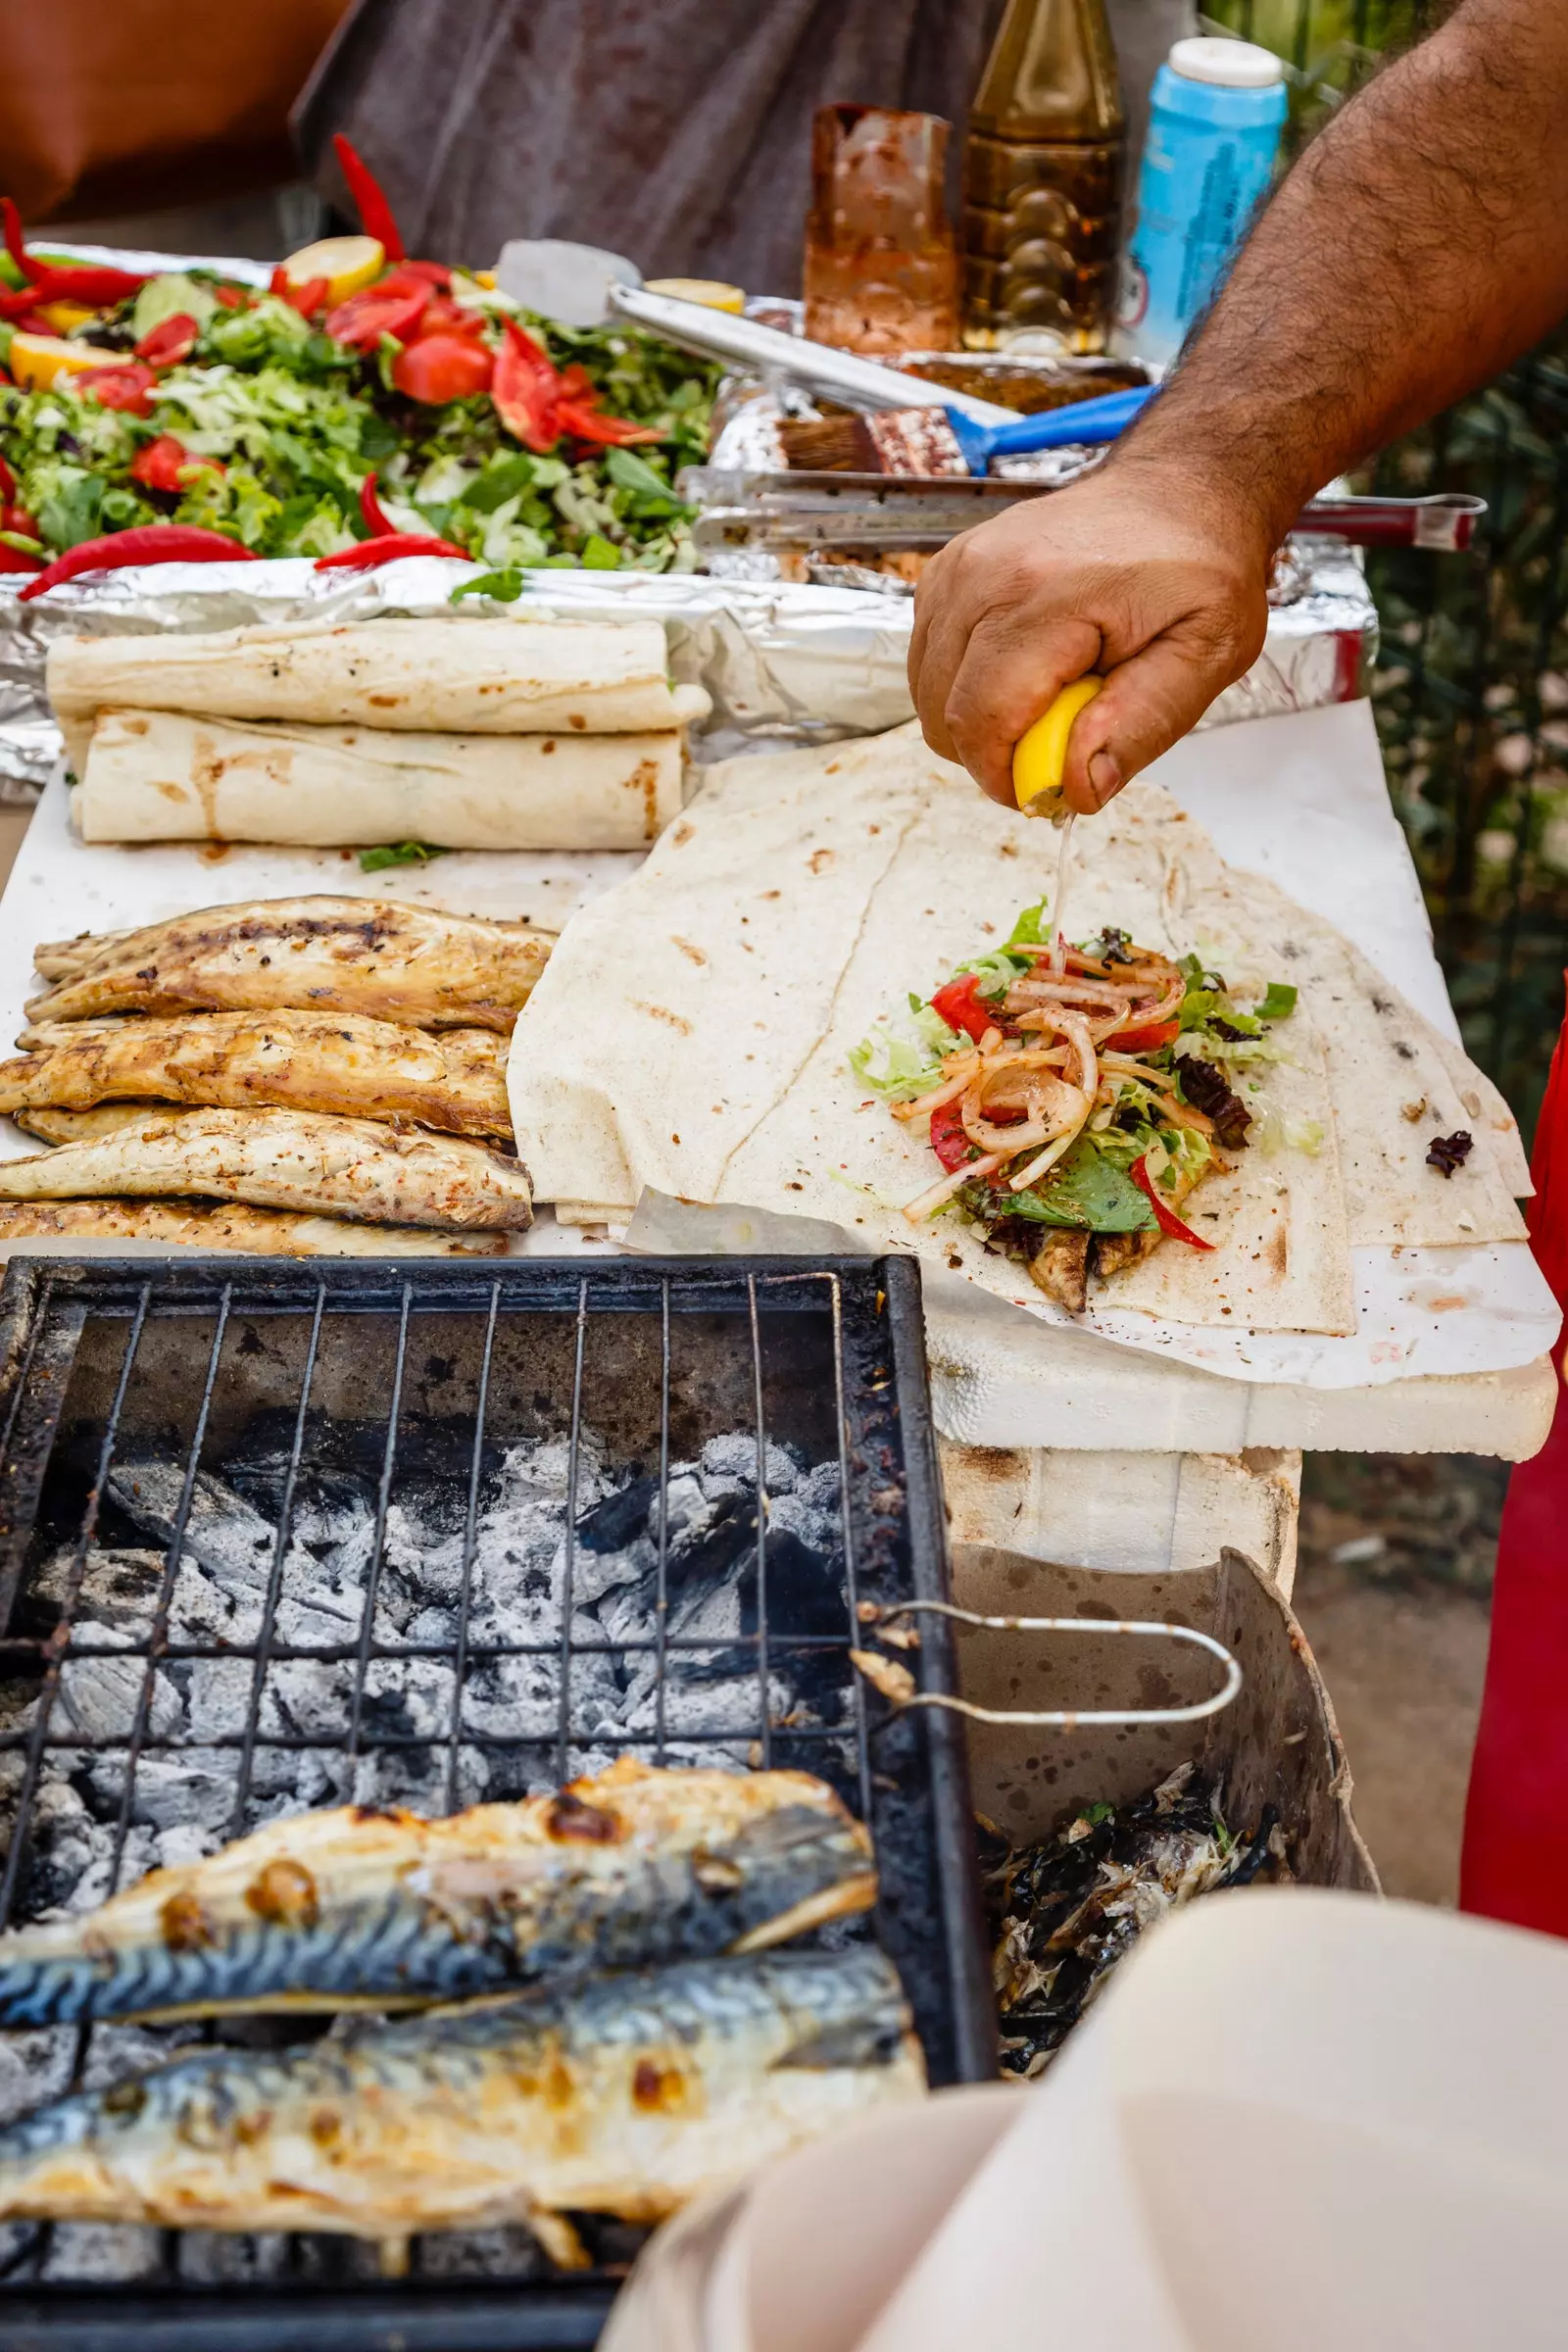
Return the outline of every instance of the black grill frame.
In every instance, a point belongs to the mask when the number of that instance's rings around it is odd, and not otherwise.
[[[440,1657],[455,1668],[445,1782],[447,1809],[458,1802],[459,1748],[541,1744],[462,1728],[464,1672],[480,1659],[543,1646],[469,1642],[468,1611],[493,1361],[532,1315],[573,1319],[565,1577],[572,1588],[586,1348],[596,1315],[659,1318],[659,1494],[662,1504],[671,1458],[672,1333],[701,1335],[722,1317],[750,1335],[752,1431],[757,1443],[757,1635],[760,1708],[752,1761],[811,1766],[811,1741],[844,1741],[845,1732],[774,1727],[768,1708],[770,1645],[840,1653],[864,1638],[856,1603],[949,1597],[945,1522],[925,1370],[918,1271],[911,1259],[728,1258],[466,1261],[13,1260],[0,1298],[0,1673],[36,1673],[47,1700],[29,1732],[0,1732],[0,1747],[26,1755],[15,1834],[0,1876],[0,1927],[10,1924],[26,1858],[28,1820],[47,1749],[93,1747],[77,1730],[51,1728],[76,1588],[59,1626],[45,1638],[12,1631],[28,1549],[86,1331],[122,1325],[125,1343],[85,1492],[75,1561],[79,1588],[145,1334],[161,1323],[211,1325],[175,1520],[149,1638],[126,1652],[144,1668],[131,1737],[95,1743],[128,1755],[115,1838],[118,1886],[141,1756],[197,1744],[237,1754],[231,1834],[240,1834],[255,1747],[435,1746],[428,1738],[366,1729],[367,1676],[382,1658]],[[584,2279],[431,2281],[247,2285],[237,2305],[178,2277],[177,2233],[169,2232],[168,2277],[101,2291],[29,2278],[43,2250],[0,2275],[0,2345],[46,2339],[114,2352],[183,2343],[276,2351],[284,2344],[512,2347],[594,2342],[613,2291],[612,2272]],[[876,1932],[904,1972],[934,2083],[995,2079],[995,2017],[980,1920],[963,1733],[957,1717],[937,1708],[895,1717],[844,1660],[842,1682],[853,1715],[857,1811],[871,1825],[885,1880]],[[311,1326],[260,1636],[254,1643],[169,1642],[168,1610],[198,1468],[222,1467],[203,1457],[220,1377],[234,1378],[233,1336],[305,1315]],[[396,1331],[371,1560],[357,1642],[284,1644],[273,1638],[280,1580],[322,1349],[348,1346],[358,1317]],[[410,1345],[431,1315],[483,1319],[456,1642],[379,1643],[374,1638],[375,1592],[404,1422]],[[769,1353],[829,1345],[848,1611],[843,1636],[775,1636],[768,1624],[764,1380],[776,1377]],[[179,1656],[252,1658],[251,1695],[243,1732],[231,1739],[156,1738],[149,1726],[156,1665]],[[269,1666],[299,1656],[352,1661],[355,1690],[346,1737],[282,1739],[257,1725]],[[562,1617],[557,1779],[571,1766],[571,1660],[588,1649],[655,1648],[659,1675],[658,1738],[618,1743],[663,1754],[665,1670],[683,1644],[659,1619],[654,1643],[572,1643],[569,1602]],[[952,1634],[943,1620],[926,1619],[913,1664],[925,1690],[956,1690]],[[74,2082],[84,2064],[93,2028],[78,2030]],[[659,1509],[659,1575],[663,1599],[665,1510]]]

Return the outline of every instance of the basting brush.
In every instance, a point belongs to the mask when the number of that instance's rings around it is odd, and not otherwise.
[[[790,470],[834,471],[925,477],[984,476],[994,456],[1100,444],[1115,439],[1154,394],[1156,386],[1138,386],[997,424],[983,423],[957,410],[929,407],[805,420],[781,420],[777,431]]]

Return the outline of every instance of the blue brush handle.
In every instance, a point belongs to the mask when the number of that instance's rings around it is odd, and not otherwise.
[[[1114,440],[1156,393],[1156,385],[1134,387],[993,426],[983,425],[955,410],[947,410],[949,421],[972,473],[983,474],[994,456],[1028,453],[1073,445],[1096,445]]]

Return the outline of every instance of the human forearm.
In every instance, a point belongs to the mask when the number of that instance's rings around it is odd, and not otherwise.
[[[1114,456],[1113,468],[1209,488],[1238,526],[1273,547],[1304,501],[1328,479],[1483,381],[1540,337],[1568,310],[1568,12],[1557,0],[1467,0],[1442,30],[1380,76],[1307,150],[1267,210],[1166,390]]]

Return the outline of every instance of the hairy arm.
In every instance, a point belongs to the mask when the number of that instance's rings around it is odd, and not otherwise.
[[[1188,728],[1262,646],[1269,562],[1302,503],[1335,474],[1493,375],[1568,312],[1568,6],[1561,0],[1466,0],[1439,32],[1377,77],[1305,152],[1260,220],[1213,309],[1161,395],[1092,477],[961,536],[929,565],[917,598],[910,679],[928,741],[968,766],[992,797],[1010,803],[1010,747],[1066,682],[1096,668],[1108,685],[1073,727],[1065,788],[1074,807],[1093,809]]]

